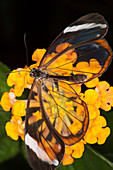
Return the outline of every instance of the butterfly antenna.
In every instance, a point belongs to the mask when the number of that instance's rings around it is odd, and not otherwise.
[[[26,63],[28,67],[28,49],[26,41],[26,33],[24,33],[24,43],[26,51]]]

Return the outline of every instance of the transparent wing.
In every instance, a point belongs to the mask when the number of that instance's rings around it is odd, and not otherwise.
[[[42,59],[40,63],[40,67],[44,67],[46,68],[60,56],[71,49],[75,49],[74,48],[85,44],[101,38],[104,37],[107,31],[108,27],[108,25],[106,21],[103,16],[102,16],[97,13],[92,13],[87,15],[86,15],[82,17],[76,21],[71,24],[65,29],[63,31],[53,42],[48,49],[46,53]],[[57,55],[56,56],[52,55],[52,58],[48,58],[48,54],[49,55],[55,52],[57,51]],[[62,49],[60,48],[59,50],[58,46],[62,44],[63,45]],[[56,49],[57,46],[57,50]]]
[[[74,81],[76,73],[77,74],[87,75],[87,79],[85,79],[80,83],[83,83],[91,80],[101,75],[107,68],[111,62],[112,56],[112,52],[107,42],[103,37],[104,37],[108,29],[108,25],[106,21],[103,16],[102,16],[97,13],[93,13],[84,16],[79,19],[73,23],[71,24],[65,29],[63,31],[53,42],[50,46],[45,54],[42,59],[39,66],[42,70],[46,70],[49,74],[56,76],[57,79],[61,79],[70,81]],[[64,77],[59,77],[62,76],[67,76],[70,78]]]
[[[76,89],[78,88],[78,92],[80,87],[78,87],[80,85],[71,85],[67,82],[63,81],[60,82],[52,80],[53,81],[43,81],[42,88],[42,92],[40,96],[39,94],[40,104],[40,105],[44,111],[46,116],[50,123],[52,128],[53,128],[58,132],[59,136],[64,142],[67,145],[71,145],[76,143],[80,141],[84,136],[87,130],[89,122],[89,116],[87,107],[84,101],[80,99],[79,95],[78,95],[74,89]],[[47,125],[48,127],[48,123],[46,123]]]
[[[70,81],[75,81],[75,76],[80,74],[85,75],[86,75],[87,78],[83,79],[81,83],[83,83],[91,80],[101,75],[108,67],[111,62],[112,58],[112,53],[111,49],[105,39],[100,39],[99,40],[93,41],[89,43],[73,48],[68,51],[66,51],[58,58],[46,68],[46,71],[55,78]],[[57,54],[53,53],[47,58],[49,59],[50,57],[60,55],[56,53]],[[60,45],[61,49],[62,48],[61,46],[63,45]]]
[[[41,102],[39,106],[38,93],[40,96],[40,86],[37,90],[36,82],[34,80],[34,82],[31,89],[28,101],[27,112],[26,116],[25,133],[25,143],[28,159],[29,163],[34,170],[37,170],[37,168],[41,170],[44,168],[45,169],[54,169],[59,166],[64,155],[64,143],[60,137],[59,136],[57,132],[52,126],[49,121],[44,117],[45,113]]]

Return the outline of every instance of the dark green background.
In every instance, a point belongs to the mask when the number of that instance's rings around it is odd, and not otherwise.
[[[109,24],[109,31],[106,38],[112,48],[113,48],[113,4],[112,0],[97,0],[93,1],[89,0],[60,0],[46,1],[40,0],[34,1],[22,0],[0,0],[0,60],[10,67],[12,69],[19,67],[23,67],[26,63],[26,54],[24,42],[24,33],[26,32],[27,38],[26,36],[27,47],[28,45],[29,66],[31,63],[31,56],[33,52],[36,48],[47,48],[57,35],[69,24],[85,14],[93,12],[97,12],[101,14],[105,17]],[[0,162],[2,162],[0,165],[0,170],[15,170],[13,169],[19,170],[30,169],[23,153],[24,151],[24,144],[21,142],[15,142],[6,136],[4,129],[5,122],[9,120],[10,114],[1,113],[0,116]],[[74,161],[74,165],[64,167],[65,170],[75,170],[73,169],[81,170],[92,169],[96,170],[105,169],[113,169],[109,164],[93,152],[92,152],[88,145],[84,154],[83,158]],[[97,145],[93,145],[93,148],[99,152],[111,161],[113,162],[113,135],[111,134],[106,143],[101,146]],[[112,63],[106,73],[102,76],[101,80],[107,80],[113,86],[113,78],[112,80],[113,72],[113,63]],[[110,126],[113,132],[113,112],[106,113],[102,112],[108,121],[108,125]],[[8,88],[5,85],[6,80],[2,78],[2,81],[0,78],[0,89],[6,90]],[[0,64],[0,70],[2,67]],[[63,167],[59,168],[63,170]],[[6,72],[8,71],[6,68]]]

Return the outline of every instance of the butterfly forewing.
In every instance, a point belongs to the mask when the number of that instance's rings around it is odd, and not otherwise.
[[[46,70],[50,75],[54,75],[54,78],[59,79],[71,81],[77,83],[84,83],[93,79],[96,77],[100,76],[108,67],[111,62],[112,57],[112,53],[111,49],[105,39],[98,39],[100,40],[93,41],[77,47],[71,49],[67,51],[67,50],[51,64],[46,68]],[[54,58],[58,55],[57,52],[62,50],[66,45],[66,42],[65,44],[61,44],[56,47],[56,53],[54,52],[49,55],[48,53],[48,61],[51,57],[52,59]],[[81,74],[86,76],[87,78],[77,82],[75,79],[78,74]]]
[[[76,47],[83,45],[85,43],[86,43],[102,38],[106,34],[108,27],[108,25],[103,16],[102,16],[97,13],[93,13],[84,16],[79,19],[71,24],[63,30],[63,31],[53,42],[48,49],[46,53],[42,59],[40,63],[40,67],[43,66],[43,67],[47,67],[52,61],[47,62],[46,60],[48,60],[48,54],[52,54],[51,53],[56,51],[56,47],[60,44],[64,43],[68,43],[66,48],[65,46],[65,49],[66,51],[70,49],[70,45]],[[59,51],[58,58],[61,54],[62,55],[64,48],[60,53]]]
[[[110,63],[112,58],[112,53],[111,49],[108,44],[104,39],[100,39],[106,34],[108,27],[107,23],[104,18],[100,15],[96,13],[92,13],[94,14],[89,14],[81,18],[70,25],[65,29],[52,44],[42,59],[40,63],[41,70],[42,69],[46,69],[47,72],[55,76],[64,76],[64,77],[57,77],[60,79],[70,80],[74,81],[74,76],[77,74],[83,74],[87,76],[87,79],[84,80],[80,83],[83,83],[89,81],[94,78],[99,76],[106,70]],[[71,74],[71,78],[69,77],[70,78],[65,77],[66,76],[70,76]]]
[[[39,92],[40,87],[39,86],[35,80],[32,86],[28,101],[27,112],[26,121],[25,140],[25,144],[28,157],[28,160],[31,166],[34,170],[40,169],[40,170],[44,168],[45,169],[54,169],[60,165],[58,164],[60,164],[64,154],[64,144],[62,140],[60,138],[57,133],[53,132],[53,129],[49,127],[49,121],[45,119],[46,114],[44,117],[45,112],[43,109],[43,107],[41,101],[41,97],[38,98],[41,92]],[[40,105],[40,107],[36,107]],[[39,101],[40,99],[40,103]]]

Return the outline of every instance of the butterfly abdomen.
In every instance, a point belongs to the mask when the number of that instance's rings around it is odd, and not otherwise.
[[[68,81],[73,82],[77,83],[75,84],[79,83],[83,83],[87,78],[87,76],[83,74],[75,74],[77,75],[72,74],[71,76],[59,76],[49,75],[49,78],[55,79]]]

